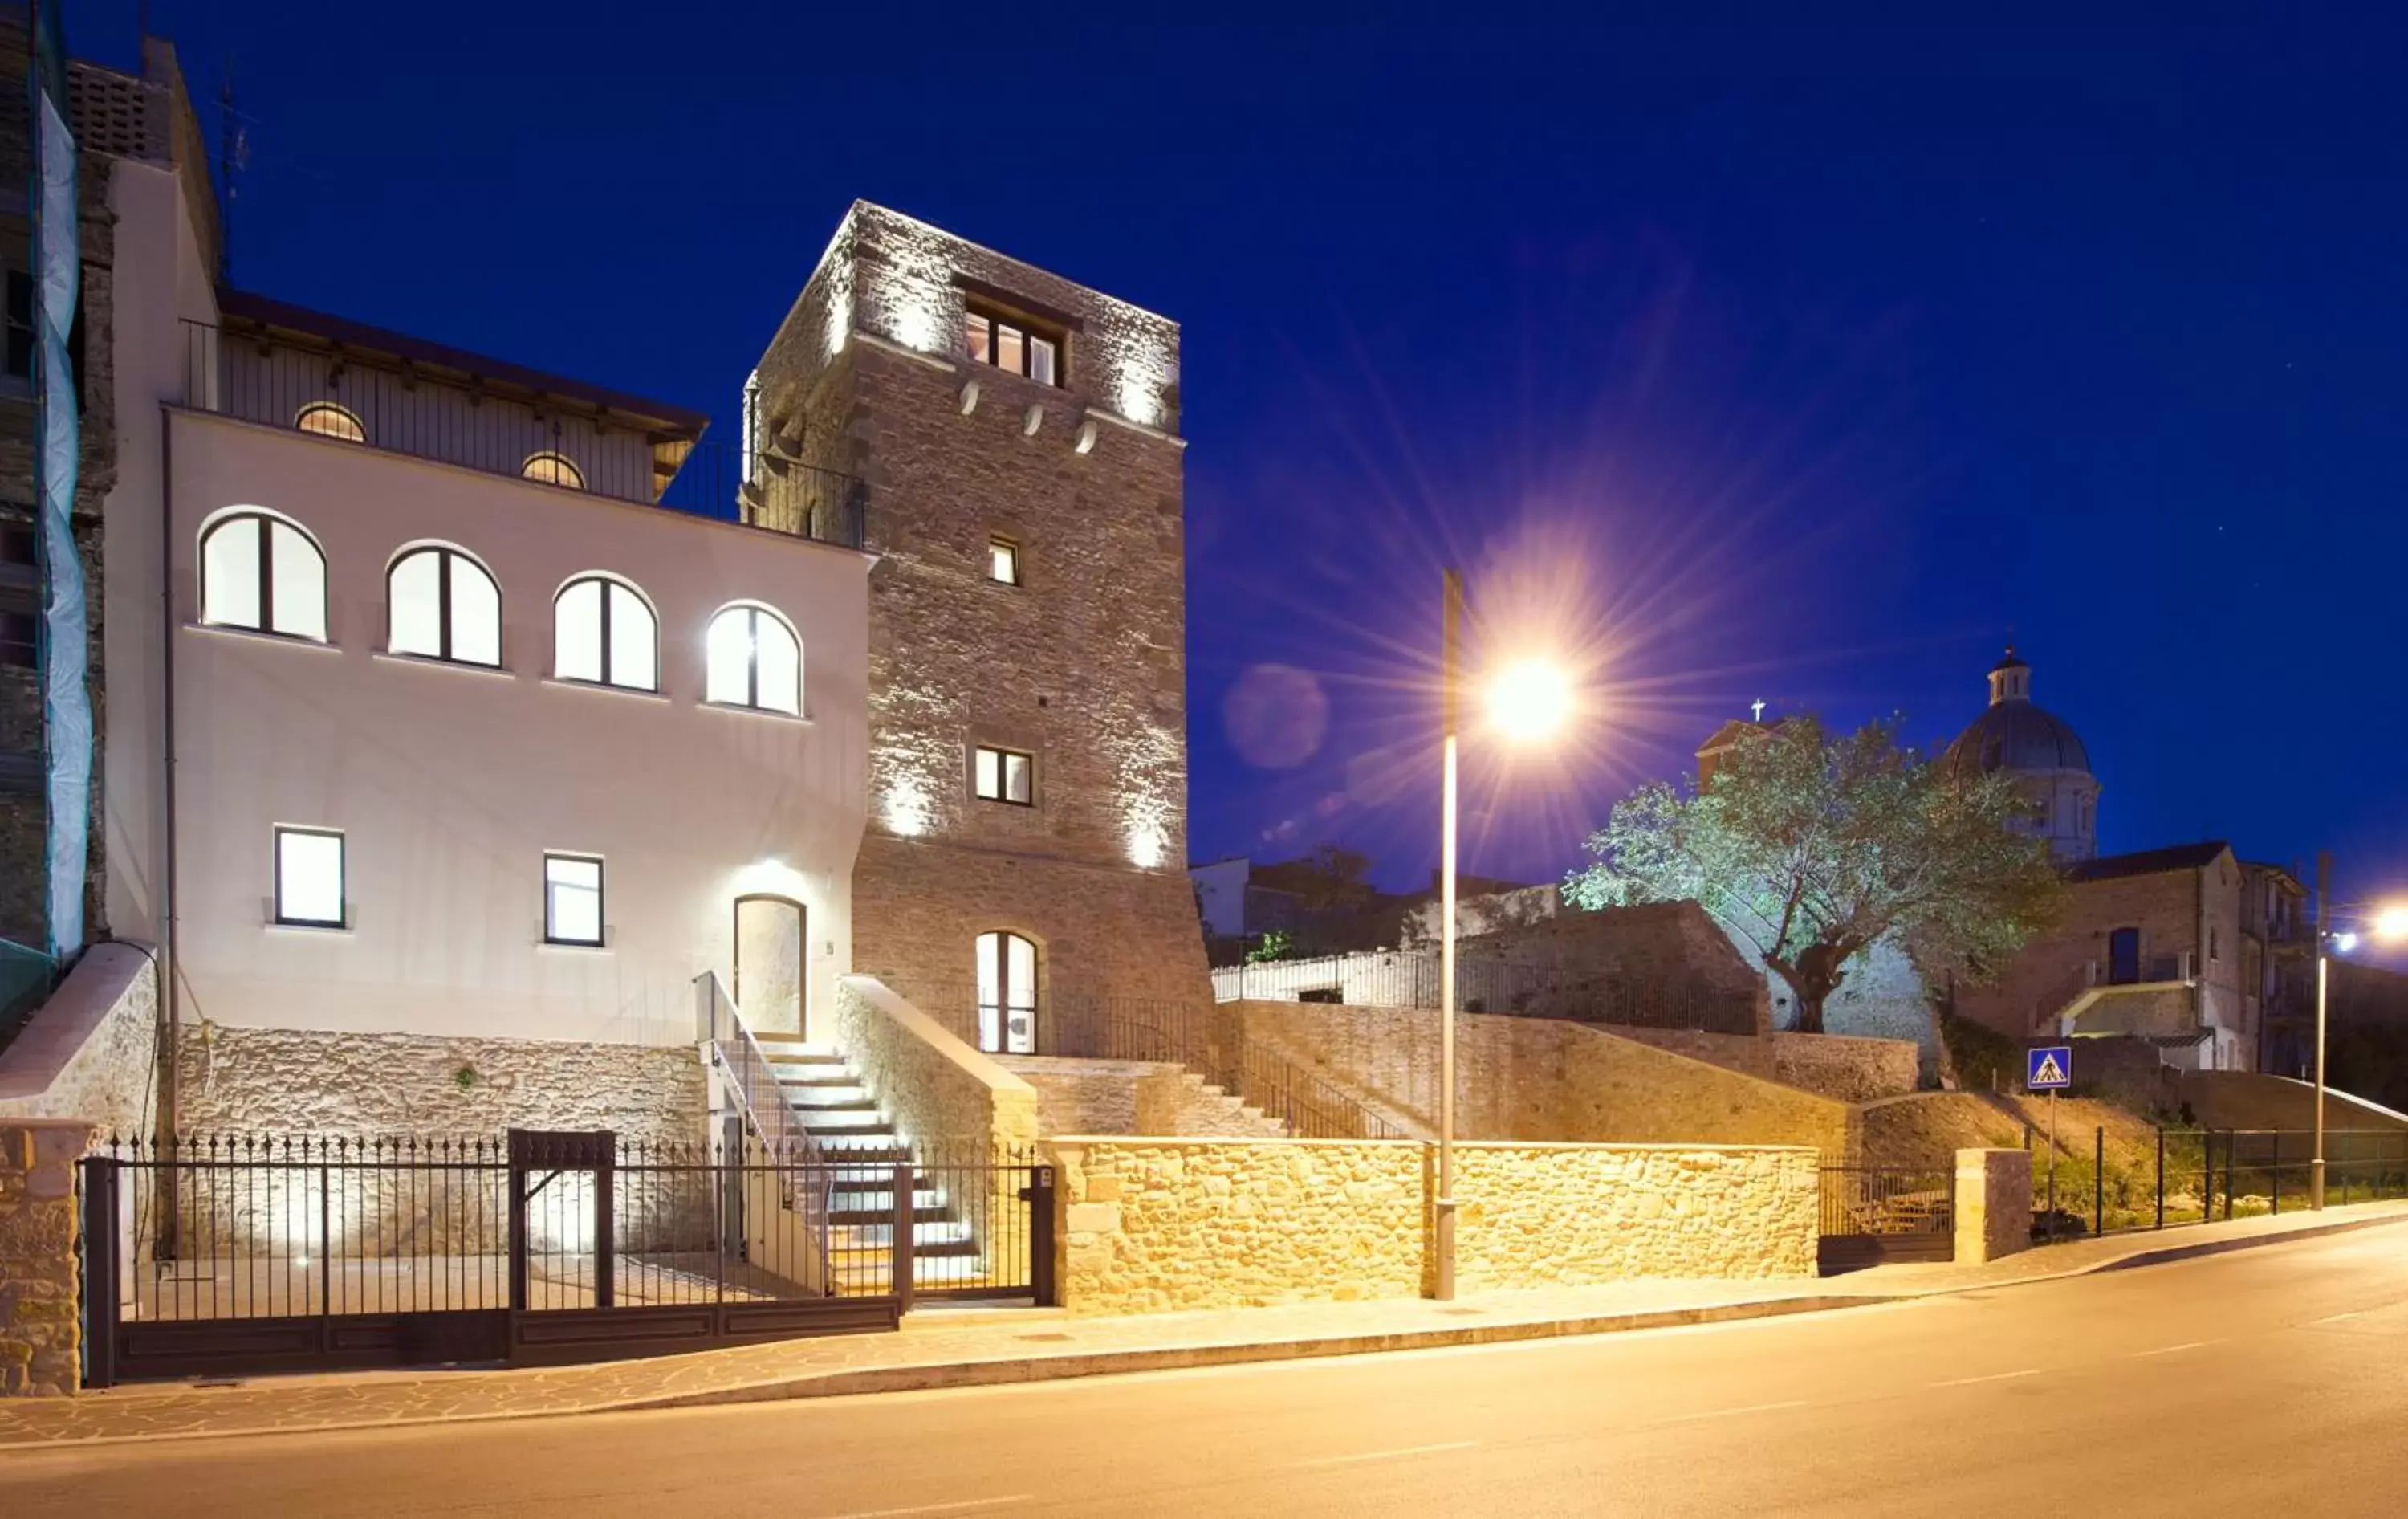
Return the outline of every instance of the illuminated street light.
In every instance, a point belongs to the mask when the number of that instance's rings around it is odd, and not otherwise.
[[[1436,1266],[1433,1297],[1450,1300],[1455,1294],[1456,1203],[1454,1197],[1455,1106],[1455,1053],[1459,643],[1465,599],[1460,573],[1450,567],[1442,575],[1441,664],[1442,788],[1440,893],[1441,941],[1441,1052],[1438,1192],[1434,1209]],[[1571,683],[1560,667],[1541,660],[1525,659],[1503,667],[1486,683],[1485,699],[1491,724],[1503,737],[1524,742],[1546,738],[1561,726],[1573,709]]]
[[[2408,901],[2391,901],[2377,906],[2336,909],[2329,903],[2329,853],[2319,853],[2316,894],[2316,934],[2315,1148],[2311,1165],[2311,1209],[2322,1210],[2325,1197],[2329,958],[2334,953],[2347,954],[2357,949],[2365,936],[2384,943],[2408,939]],[[2366,924],[2366,933],[2330,928],[2331,920],[2351,910]]]

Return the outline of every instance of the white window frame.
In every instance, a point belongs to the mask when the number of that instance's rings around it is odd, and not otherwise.
[[[1033,1055],[1038,1050],[1038,1026],[1041,1003],[1042,954],[1034,939],[1009,929],[995,929],[981,933],[974,943],[980,1048],[986,1052]],[[1025,998],[1015,996],[1010,976],[1012,945],[1026,945],[1029,970]],[[1014,1012],[1026,1015],[1024,1029],[1015,1041],[1010,1023]]]
[[[989,580],[996,583],[1017,587],[1024,583],[1021,545],[1017,539],[1002,534],[991,534],[989,544]],[[1008,567],[1009,573],[997,573],[998,569]]]

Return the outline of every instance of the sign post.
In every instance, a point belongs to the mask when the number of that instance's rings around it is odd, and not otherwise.
[[[2057,1143],[2055,1123],[2056,1093],[2071,1085],[2071,1045],[2033,1047],[2028,1051],[2027,1091],[2048,1093],[2048,1154],[2046,1211],[2050,1235],[2055,1234]]]

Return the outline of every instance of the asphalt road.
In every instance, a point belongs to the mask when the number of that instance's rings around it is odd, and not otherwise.
[[[340,1515],[394,1513],[856,1516],[1251,1514],[2061,1514],[2408,1515],[2408,1225],[2059,1283],[1778,1320],[1588,1339],[999,1388],[366,1433],[255,1438],[0,1455],[0,1514]]]

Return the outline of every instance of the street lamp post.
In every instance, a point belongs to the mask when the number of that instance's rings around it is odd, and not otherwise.
[[[2358,944],[2358,932],[2335,930],[2330,915],[2336,910],[2329,895],[2330,854],[2321,851],[2318,857],[2315,924],[2316,951],[2314,1153],[2311,1164],[2310,1207],[2319,1211],[2325,1206],[2328,1016],[2330,954],[2336,951],[2346,953]],[[2368,934],[2378,941],[2408,940],[2408,901],[2376,905],[2358,904]]]
[[[1441,628],[1441,717],[1442,749],[1440,908],[1441,994],[1440,1141],[1438,1189],[1434,1206],[1435,1297],[1444,1302],[1455,1297],[1456,1204],[1455,1199],[1455,920],[1457,833],[1459,638],[1463,595],[1460,573],[1451,567],[1443,570]]]
[[[1455,1197],[1456,939],[1458,831],[1458,750],[1461,709],[1461,642],[1466,608],[1461,575],[1450,567],[1442,575],[1440,711],[1442,744],[1440,873],[1440,1073],[1439,1164],[1433,1222],[1433,1297],[1451,1300],[1455,1293],[1457,1203]],[[1489,716],[1499,732],[1510,738],[1532,740],[1555,729],[1572,703],[1563,671],[1541,662],[1525,662],[1495,672],[1486,691]]]

